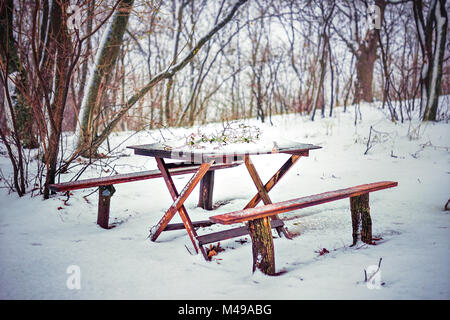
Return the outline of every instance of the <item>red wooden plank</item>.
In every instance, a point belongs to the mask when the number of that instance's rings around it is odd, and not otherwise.
[[[150,170],[148,171],[138,172],[134,173],[120,174],[112,176],[88,179],[76,181],[66,182],[58,184],[53,184],[49,186],[51,191],[60,192],[101,186],[138,181],[162,177],[161,170]],[[194,164],[191,166],[170,168],[169,171],[171,175],[180,175],[194,173],[198,170],[199,166]],[[212,165],[209,170],[218,170],[237,166],[242,163],[233,163],[231,164],[222,164]]]
[[[199,251],[196,243],[196,233],[193,227],[190,219],[183,204],[189,195],[201,179],[211,166],[213,162],[207,163],[202,163],[201,165],[194,175],[179,194],[178,193],[169,173],[164,167],[164,162],[162,158],[156,158],[160,170],[165,174],[164,178],[168,188],[174,200],[174,202],[161,219],[156,226],[156,230],[151,237],[151,241],[156,241],[161,232],[165,229],[177,211],[179,212],[181,218],[197,252]]]
[[[177,211],[178,211],[182,220],[186,230],[192,241],[195,251],[198,252],[197,240],[196,239],[197,235],[191,221],[183,204],[183,203],[201,177],[201,176],[205,174],[213,163],[206,164],[202,164],[186,186],[192,186],[192,189],[185,187],[179,196],[179,194],[163,159],[161,158],[155,157],[158,167],[162,173],[169,192],[175,202],[163,216],[156,226],[156,231],[152,234],[151,241],[156,241],[161,232],[165,229]]]
[[[344,189],[337,190],[290,200],[267,205],[255,208],[251,208],[215,216],[210,217],[210,220],[216,223],[225,224],[232,224],[260,218],[291,211],[341,199],[360,195],[366,193],[380,190],[397,186],[398,182],[386,181],[366,184]]]

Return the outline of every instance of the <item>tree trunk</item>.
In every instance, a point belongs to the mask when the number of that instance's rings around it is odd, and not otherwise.
[[[265,274],[270,275],[275,275],[275,263],[274,250],[273,239],[271,230],[270,217],[266,217],[264,218],[252,220],[248,222],[248,228],[249,234],[252,240],[253,264],[253,273],[258,269]]]
[[[361,53],[358,57],[356,64],[357,78],[357,82],[355,86],[356,91],[354,103],[358,103],[362,101],[373,102],[373,94],[372,85],[374,64],[376,57],[376,50],[365,48],[361,48],[360,51]]]
[[[422,70],[420,78],[421,92],[421,111],[423,111],[423,121],[437,121],[438,100],[440,92],[443,62],[444,57],[448,22],[448,17],[445,6],[445,0],[434,0],[431,5],[425,22],[423,15],[423,6],[422,1],[415,1],[413,5],[415,21],[422,53]]]
[[[311,120],[314,121],[317,108],[321,105],[322,112],[324,112],[324,99],[323,86],[326,70],[326,58],[328,54],[327,51],[327,45],[328,37],[324,30],[321,36],[321,40],[319,42],[322,46],[322,54],[319,63],[320,72],[319,81],[316,89],[314,93],[314,97],[312,107],[312,115]]]
[[[5,90],[4,86],[2,81],[0,81],[0,131],[4,132],[7,136],[8,132],[7,128],[6,109],[6,105],[7,103],[4,90]]]
[[[15,77],[17,85],[14,86],[13,92],[11,92],[11,100],[14,106],[14,110],[16,117],[17,132],[14,133],[18,135],[24,148],[38,148],[38,142],[34,128],[34,119],[32,113],[32,109],[20,90],[26,90],[27,73],[21,64],[17,49],[17,44],[13,36],[13,24],[14,0],[9,0],[0,6],[0,34],[1,50],[2,60],[8,62],[8,67],[7,74],[17,73]]]
[[[369,244],[373,244],[372,237],[372,223],[370,215],[369,198],[369,193],[368,193],[353,197],[350,198],[350,203],[352,222],[352,227],[353,247],[358,241],[358,237],[363,242]]]
[[[177,28],[174,35],[175,39],[174,47],[173,52],[173,56],[171,64],[177,64],[179,41],[182,30],[183,24],[182,25],[183,19],[183,11],[188,2],[183,0],[180,5],[176,19],[177,23]],[[171,126],[173,121],[173,111],[170,107],[171,101],[171,94],[174,82],[173,76],[168,78],[166,88],[165,101],[164,114],[165,112],[165,123],[167,126]],[[161,120],[161,123],[164,123],[164,121]],[[175,1],[174,4],[175,6]]]
[[[80,110],[80,116],[81,126],[78,133],[78,148],[83,156],[90,157],[96,154],[98,145],[94,144],[93,142],[97,134],[99,115],[103,106],[106,91],[113,71],[122,46],[123,36],[126,30],[130,13],[132,9],[134,0],[122,0],[113,16],[113,20],[109,29],[105,30],[106,34],[103,35],[105,41],[103,46],[99,48],[100,52],[97,55],[95,63],[96,63],[94,72],[89,76],[93,78],[90,81],[91,85],[86,89],[84,98]]]
[[[64,2],[60,4],[54,0],[52,7],[50,26],[51,45],[55,53],[56,71],[54,75],[54,96],[53,101],[50,106],[50,113],[51,131],[49,135],[47,152],[45,155],[46,168],[47,170],[44,188],[44,199],[49,198],[50,191],[48,186],[54,183],[56,174],[60,139],[62,131],[62,126],[63,116],[67,98],[70,74],[69,70],[72,60],[73,51],[71,45],[72,45],[70,37],[67,32],[67,28],[64,16],[68,4]]]
[[[354,105],[362,101],[373,102],[373,93],[372,86],[374,66],[376,59],[378,58],[377,53],[379,34],[379,29],[374,28],[368,30],[364,39],[359,45],[356,55],[356,69],[357,77],[355,87]],[[383,21],[384,11],[386,4],[386,0],[376,0],[375,4],[380,10],[380,16],[379,18],[381,22]]]

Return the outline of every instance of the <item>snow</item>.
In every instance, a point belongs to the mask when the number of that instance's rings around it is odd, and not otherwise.
[[[259,126],[266,136],[320,145],[322,149],[312,150],[309,157],[302,157],[270,193],[271,199],[275,202],[376,181],[389,180],[398,181],[398,187],[371,193],[370,200],[374,236],[383,237],[376,246],[359,245],[352,247],[351,223],[348,198],[282,215],[289,230],[298,235],[292,241],[274,236],[276,271],[286,271],[275,278],[252,272],[251,244],[248,238],[242,244],[234,239],[220,242],[224,250],[207,263],[201,255],[191,255],[193,247],[185,230],[163,232],[155,243],[148,240],[149,231],[159,220],[173,202],[162,179],[115,185],[116,192],[112,198],[110,221],[118,223],[114,229],[104,230],[96,225],[97,191],[85,199],[94,189],[75,191],[65,206],[65,195],[57,195],[48,200],[27,195],[22,198],[4,188],[0,189],[0,299],[450,299],[450,261],[449,212],[443,209],[449,197],[450,184],[449,151],[450,132],[448,123],[390,122],[388,110],[379,110],[379,103],[361,105],[362,120],[355,125],[352,107],[346,114],[336,107],[333,118],[317,118],[314,122],[298,115],[273,116],[274,127],[249,119],[249,125]],[[198,187],[184,204],[192,220],[204,220],[209,216],[241,209],[257,191],[244,165],[217,171],[215,177],[214,202],[223,204],[214,211],[207,211],[196,207]],[[125,146],[160,142],[164,139],[186,136],[199,128],[171,129],[167,131],[127,132],[111,136],[111,146],[128,155],[110,163],[119,173],[155,169],[157,165],[152,158],[134,155]],[[285,154],[256,155],[251,158],[263,181],[267,181],[289,156]],[[380,276],[382,285],[369,288],[364,281],[364,270],[372,270],[381,260]],[[387,133],[364,155],[371,126],[379,132]],[[0,158],[0,168],[5,176],[12,174],[8,160],[3,154]],[[81,179],[108,174],[95,167],[87,170]],[[177,176],[173,179],[179,191],[183,188],[191,176]],[[197,231],[201,234],[229,227],[215,225]],[[76,173],[75,169],[61,178],[69,181]],[[222,124],[210,124],[207,128],[220,130]],[[448,99],[440,102],[441,108],[448,107]],[[66,152],[73,137],[67,136]],[[80,276],[78,283],[73,276],[78,270]],[[181,222],[177,214],[172,222]]]

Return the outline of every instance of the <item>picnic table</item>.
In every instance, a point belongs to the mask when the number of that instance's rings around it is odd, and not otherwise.
[[[257,192],[248,202],[244,209],[255,208],[262,199],[265,206],[272,203],[268,194],[287,172],[300,158],[309,156],[309,151],[321,148],[315,145],[295,142],[281,143],[274,143],[273,145],[259,146],[248,145],[248,149],[241,146],[235,149],[230,145],[222,150],[200,149],[191,149],[182,146],[176,147],[159,143],[141,145],[127,146],[137,155],[148,156],[154,158],[172,198],[173,202],[159,221],[152,232],[150,239],[155,242],[162,232],[182,228],[186,229],[196,253],[201,252],[206,260],[210,260],[203,245],[210,243],[241,236],[248,233],[248,227],[240,227],[199,236],[196,232],[196,228],[216,223],[210,220],[192,222],[184,204],[200,181],[200,200],[208,203],[207,207],[211,207],[212,188],[214,176],[214,171],[210,170],[212,165],[225,164],[233,164],[243,161],[256,188]],[[291,155],[264,185],[250,157],[261,155],[269,155],[273,154],[286,154]],[[173,181],[169,165],[164,159],[181,160],[185,163],[197,164],[198,166],[193,175],[182,190],[178,191]],[[283,222],[275,215],[270,215],[271,227],[276,229],[279,234],[290,238],[289,234],[285,228]],[[183,224],[168,224],[178,211]]]

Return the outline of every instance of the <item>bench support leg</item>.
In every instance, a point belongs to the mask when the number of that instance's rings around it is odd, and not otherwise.
[[[352,226],[353,246],[357,243],[359,236],[361,241],[368,244],[373,244],[372,237],[372,223],[370,215],[369,198],[369,193],[368,193],[350,198],[350,203],[352,222]]]
[[[214,171],[208,171],[204,176],[201,181],[200,184],[200,190],[199,197],[198,206],[206,210],[212,210],[213,208],[213,198],[214,176]]]
[[[105,229],[109,229],[109,222],[110,204],[110,200],[115,191],[115,189],[113,185],[109,185],[107,186],[100,186],[99,189],[98,215],[97,220],[97,224],[101,227]]]
[[[270,219],[268,216],[263,218],[248,221],[248,225],[247,225],[249,234],[252,240],[253,264],[253,272],[258,269],[265,274],[270,275],[275,275],[275,263],[274,250],[273,239],[271,230]]]

